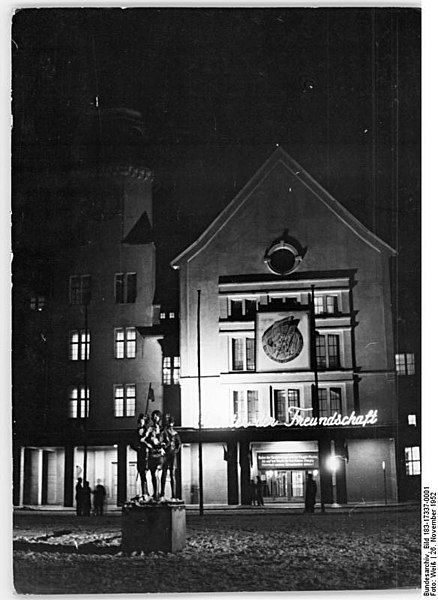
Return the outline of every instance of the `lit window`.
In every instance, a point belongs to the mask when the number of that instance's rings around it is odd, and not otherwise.
[[[254,424],[258,420],[259,414],[259,409],[258,392],[253,390],[240,390],[238,391],[233,391],[233,409],[234,421],[238,420]]]
[[[114,386],[114,417],[128,417],[135,416],[136,410],[136,384],[119,384]]]
[[[240,337],[231,339],[231,352],[232,356],[231,367],[233,371],[255,371],[255,342],[254,338],[248,338]]]
[[[420,456],[420,450],[419,446],[415,446],[411,447],[405,447],[405,456],[406,474],[409,476],[420,475],[421,471]]]
[[[165,312],[161,312],[160,315],[160,319],[162,320],[166,319],[166,314]]]
[[[175,313],[173,312],[169,312],[169,319],[174,319],[175,317]]]
[[[85,386],[77,386],[75,387],[71,387],[69,391],[69,418],[82,418],[89,417],[89,389],[87,386],[87,391],[85,395]]]
[[[340,367],[340,346],[339,335],[330,334],[324,335],[317,333],[316,336],[316,351],[317,367],[321,369],[331,369]]]
[[[38,295],[36,296],[32,296],[30,300],[30,306],[31,310],[40,311],[44,310],[45,304],[45,297],[43,296]]]
[[[69,294],[70,300],[70,304],[81,305],[88,304],[91,299],[91,275],[75,275],[70,277]]]
[[[314,304],[315,314],[336,314],[338,311],[338,297],[333,295],[324,295],[322,296],[315,296],[314,300]]]
[[[336,412],[341,414],[342,402],[341,388],[318,388],[319,408],[319,417],[328,417],[334,415],[335,411]]]
[[[136,299],[137,291],[137,277],[136,273],[116,273],[115,276],[115,299],[116,303],[135,303]]]
[[[115,358],[119,359],[128,358],[136,358],[136,327],[129,327],[127,328],[118,328],[114,330]]]
[[[175,385],[179,383],[180,379],[180,356],[163,356],[163,365],[162,369],[163,375],[163,385]]]
[[[409,414],[408,417],[408,425],[416,426],[417,424],[416,414]]]
[[[247,393],[248,417],[248,423],[255,423],[258,419],[259,414],[258,401],[258,392],[256,391],[249,390]]]
[[[80,330],[75,330],[70,332],[69,345],[69,359],[74,361],[83,360],[89,360],[90,356],[90,330],[85,331],[85,329]]]
[[[411,375],[415,374],[415,357],[413,353],[401,353],[401,354],[395,354],[396,371],[398,375]]]
[[[280,390],[274,390],[274,418],[280,423],[289,423],[294,412],[293,409],[300,406],[300,397],[298,389],[284,389]]]

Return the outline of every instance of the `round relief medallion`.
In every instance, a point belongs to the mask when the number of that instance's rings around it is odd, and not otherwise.
[[[296,358],[301,352],[303,348],[303,337],[298,328],[299,319],[291,316],[279,320],[275,322],[269,327],[265,331],[262,336],[262,346],[265,353],[269,358],[277,362],[282,363],[288,362]]]

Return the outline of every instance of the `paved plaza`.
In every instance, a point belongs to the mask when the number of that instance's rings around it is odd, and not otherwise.
[[[176,554],[154,553],[128,556],[121,553],[121,510],[112,511],[102,517],[76,517],[72,511],[47,511],[17,510],[14,515],[14,582],[17,593],[64,594],[175,592],[187,593],[204,592],[325,590],[351,590],[416,588],[420,586],[421,562],[420,512],[418,507],[377,507],[365,509],[360,507],[305,514],[301,511],[278,508],[228,509],[206,510],[202,517],[193,507],[187,511],[187,541],[184,549]]]

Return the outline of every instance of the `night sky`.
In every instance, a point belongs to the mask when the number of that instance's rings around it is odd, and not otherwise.
[[[201,8],[85,9],[25,9],[16,14],[13,26],[13,95],[15,160],[29,154],[36,176],[39,168],[38,155],[66,155],[81,112],[93,108],[128,107],[142,112],[146,125],[144,161],[155,173],[154,208],[159,274],[168,283],[168,262],[195,240],[279,144],[365,225],[399,251],[397,284],[399,288],[398,321],[402,333],[418,339],[420,260],[420,10],[403,8]]]

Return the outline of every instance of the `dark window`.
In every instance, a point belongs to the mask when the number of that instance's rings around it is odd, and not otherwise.
[[[318,388],[319,406],[319,417],[327,417],[332,416],[336,412],[341,414],[342,406],[342,401],[341,388]]]
[[[255,371],[255,342],[254,338],[248,338],[241,337],[237,338],[232,338],[231,342],[232,360],[232,371],[241,371],[245,370],[250,371]]]
[[[257,301],[253,299],[246,299],[245,302],[245,314],[246,316],[254,318],[256,313],[257,307]]]
[[[330,333],[327,337],[328,357],[328,368],[337,368],[340,366],[339,343],[339,335],[330,335]]]
[[[280,423],[289,423],[295,411],[292,409],[300,407],[300,395],[298,389],[285,389],[281,390],[274,390],[274,418]]]
[[[246,338],[246,366],[248,371],[254,371],[255,369],[255,342],[254,338]]]
[[[243,370],[244,360],[244,338],[232,338],[232,370]]]
[[[116,303],[135,303],[136,299],[137,289],[137,278],[136,273],[119,273],[115,275],[115,299]]]
[[[330,334],[324,335],[317,333],[316,336],[316,353],[317,367],[320,369],[340,368],[340,348],[339,335]]]
[[[70,287],[69,292],[70,300],[70,304],[88,304],[91,299],[91,275],[76,275],[70,277]]]
[[[30,306],[31,310],[40,311],[44,310],[45,304],[45,297],[40,295],[35,295],[37,296],[32,296],[30,300]]]
[[[230,303],[230,307],[231,317],[236,318],[242,317],[243,315],[243,301],[241,300],[231,300]]]

